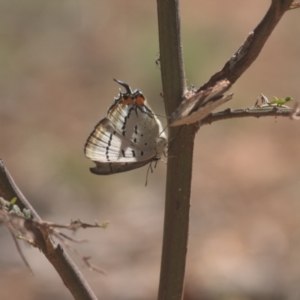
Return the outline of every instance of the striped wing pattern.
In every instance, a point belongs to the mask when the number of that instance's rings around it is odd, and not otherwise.
[[[85,149],[85,155],[96,163],[96,167],[91,168],[91,172],[102,175],[112,174],[131,170],[145,165],[154,160],[158,160],[163,152],[166,144],[166,137],[164,133],[160,122],[145,103],[145,99],[141,92],[137,90],[132,92],[128,85],[122,82],[117,81],[128,89],[127,93],[120,93],[119,97],[115,99],[115,103],[108,109],[107,117],[101,120],[96,126],[86,142]]]

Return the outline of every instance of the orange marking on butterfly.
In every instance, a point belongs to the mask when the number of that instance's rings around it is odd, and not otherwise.
[[[135,100],[131,97],[124,98],[124,96],[121,100],[122,104],[128,105],[127,104],[131,105],[135,105]]]
[[[143,96],[139,95],[136,97],[136,104],[141,106],[145,104],[145,98]]]
[[[121,103],[125,105],[136,105],[141,106],[145,105],[145,98],[143,96],[139,95],[135,97],[131,97],[129,96],[125,98],[126,97],[121,98]]]

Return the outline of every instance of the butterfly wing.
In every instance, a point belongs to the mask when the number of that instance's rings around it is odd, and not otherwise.
[[[115,98],[115,103],[108,109],[107,117],[101,120],[90,135],[85,146],[85,155],[96,163],[96,167],[90,169],[95,174],[107,175],[131,170],[145,165],[154,160],[158,160],[163,152],[167,141],[166,135],[163,131],[161,123],[146,104],[146,101],[142,93],[138,90],[132,91],[128,85],[120,81],[116,80],[120,84],[125,87],[126,93],[120,93],[118,98]]]
[[[128,100],[125,101],[121,98],[109,109],[107,117],[111,122],[116,131],[123,135],[126,139],[131,141],[132,145],[142,150],[152,151],[154,156],[157,151],[157,146],[161,140],[165,140],[166,144],[166,137],[161,124],[150,108],[146,105],[145,100],[141,103],[137,104],[128,104]]]
[[[153,159],[152,159],[140,162],[128,163],[102,163],[95,161],[96,167],[94,167],[90,168],[90,170],[93,174],[102,175],[109,175],[128,171],[139,168],[153,161]]]
[[[130,140],[125,139],[120,133],[115,130],[111,121],[104,117],[96,126],[94,130],[90,135],[86,143],[84,151],[86,156],[87,157],[96,163],[96,167],[89,169],[96,174],[105,175],[127,171],[143,166],[153,160],[153,155],[147,151],[140,150],[133,145]]]

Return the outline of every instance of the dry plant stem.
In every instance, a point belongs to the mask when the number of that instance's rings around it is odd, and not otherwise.
[[[30,222],[26,222],[27,229],[33,231],[35,235],[35,243],[54,267],[62,279],[67,288],[68,288],[75,299],[82,300],[97,300],[97,299],[78,269],[64,250],[60,245],[52,240],[47,231],[43,230],[37,230],[37,228],[30,228]],[[26,208],[30,209],[33,216],[36,220],[42,220],[19,189],[6,168],[2,160],[0,160],[0,196],[9,201],[14,197],[18,198],[16,203],[21,209]]]
[[[191,178],[192,163],[194,138],[196,130],[193,126],[186,126],[179,130],[176,128],[170,128],[169,134],[170,142],[168,155],[166,195],[164,229],[160,280],[158,298],[160,300],[165,299],[182,300],[184,281],[188,234],[190,201]],[[159,37],[161,70],[162,76],[163,92],[167,116],[170,115],[180,103],[186,87],[182,57],[180,29],[179,4],[179,0],[157,0],[158,12]]]
[[[290,117],[294,110],[293,109],[283,108],[271,107],[269,108],[251,108],[237,109],[233,110],[229,108],[215,113],[212,113],[209,115],[204,119],[200,121],[200,126],[208,124],[212,124],[212,123],[217,121],[236,118],[253,117],[259,118],[262,117]]]
[[[167,179],[165,216],[163,246],[160,281],[158,300],[167,299],[173,300],[182,299],[183,291],[188,234],[191,180],[193,148],[196,126],[184,126],[179,129],[171,127],[169,136],[171,141],[169,153]],[[182,59],[180,29],[179,0],[157,0],[161,70],[162,74],[163,91],[167,115],[171,115],[180,103],[185,91],[185,79]],[[289,9],[292,0],[273,0],[266,15],[254,31],[248,44],[236,62],[228,61],[222,70],[214,75],[210,79],[201,89],[214,85],[218,80],[227,79],[233,84],[254,61],[259,54],[266,41],[281,18],[285,11]]]
[[[227,79],[233,84],[246,70],[255,60],[258,56],[267,40],[285,12],[288,11],[291,4],[294,0],[272,0],[271,6],[263,19],[253,31],[253,36],[251,41],[249,45],[245,50],[243,57],[239,60],[232,67],[230,64],[230,60],[226,63],[222,70],[213,75],[208,82],[199,89],[203,89],[213,85],[218,81],[223,79]]]

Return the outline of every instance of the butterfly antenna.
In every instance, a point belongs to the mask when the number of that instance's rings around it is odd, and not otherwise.
[[[152,112],[152,115],[163,118],[170,119],[170,117],[168,117],[165,115],[157,114]]]
[[[160,135],[165,132],[168,126],[167,124],[160,133]]]
[[[129,85],[121,81],[114,78],[113,79],[114,81],[118,83],[125,88],[125,89],[128,94],[132,94],[132,91]]]

